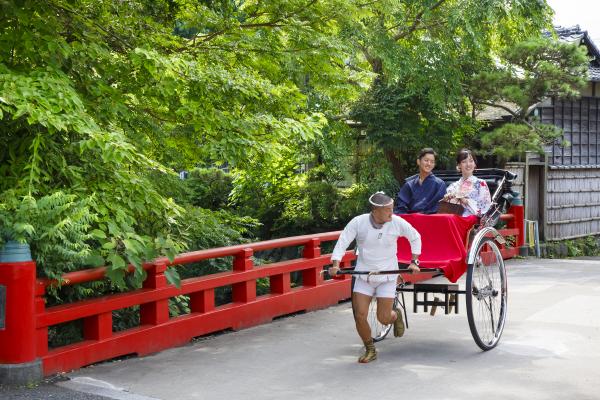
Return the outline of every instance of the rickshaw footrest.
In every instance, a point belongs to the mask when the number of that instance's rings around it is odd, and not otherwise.
[[[417,314],[419,306],[423,306],[423,311],[428,312],[429,307],[444,307],[445,314],[449,314],[453,309],[455,314],[459,314],[459,294],[464,293],[464,291],[460,291],[458,284],[414,284],[413,289],[413,312]],[[430,301],[429,294],[443,294],[443,301],[434,296]],[[422,299],[419,299],[419,293],[423,294]]]

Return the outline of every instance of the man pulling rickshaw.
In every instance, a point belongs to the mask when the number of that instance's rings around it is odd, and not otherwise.
[[[421,236],[411,225],[401,218],[393,214],[393,199],[381,192],[370,195],[371,212],[353,218],[344,229],[337,242],[332,254],[332,266],[329,270],[329,274],[333,276],[339,271],[339,265],[349,245],[355,240],[358,253],[355,271],[368,271],[389,270],[398,267],[396,255],[396,243],[399,237],[406,237],[410,244],[412,255],[412,261],[409,268],[418,272],[418,258],[421,252]],[[404,327],[401,311],[393,308],[394,300],[396,293],[396,276],[390,275],[358,275],[354,283],[352,298],[352,303],[357,332],[365,345],[365,353],[357,359],[361,363],[367,363],[376,359],[377,355],[371,335],[371,330],[368,320],[369,306],[374,296],[377,300],[377,318],[383,325],[394,324],[394,335],[398,337],[403,335]]]
[[[443,214],[429,215],[417,213],[398,216],[393,214],[394,200],[381,191],[369,196],[371,212],[353,218],[343,230],[331,255],[332,265],[328,271],[331,276],[350,273],[355,276],[352,287],[352,305],[357,332],[366,348],[357,361],[367,363],[378,358],[374,342],[382,340],[393,326],[395,336],[402,336],[405,327],[400,308],[405,310],[404,299],[400,300],[399,294],[407,290],[404,286],[443,275],[453,284],[467,271],[466,290],[453,289],[452,297],[462,294],[466,295],[469,326],[476,344],[485,351],[496,346],[503,331],[507,307],[507,287],[506,272],[500,249],[506,241],[494,226],[512,199],[511,183],[515,175],[503,170],[481,170],[482,180],[472,175],[475,170],[475,159],[471,151],[463,149],[457,155],[457,169],[462,175],[458,182],[450,186],[444,200],[455,202],[465,207],[458,215]],[[340,270],[340,264],[348,246],[356,239],[357,259],[354,271]],[[491,197],[485,179],[492,179],[498,186]],[[373,313],[382,329],[375,333],[368,321],[373,319]],[[406,269],[398,269],[403,263]]]

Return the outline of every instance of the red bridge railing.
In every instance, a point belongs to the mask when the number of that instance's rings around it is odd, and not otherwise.
[[[35,279],[35,262],[0,262],[0,289],[5,288],[5,312],[4,326],[0,325],[0,366],[14,366],[38,363],[44,376],[77,368],[97,362],[129,354],[145,355],[189,342],[192,338],[227,329],[239,329],[267,322],[276,317],[302,311],[324,308],[350,297],[350,278],[324,280],[321,272],[330,262],[330,254],[321,254],[321,243],[338,240],[340,232],[323,233],[185,253],[177,256],[171,264],[165,257],[143,265],[148,274],[141,289],[46,308],[45,294],[52,282],[45,279]],[[233,257],[232,270],[183,280],[180,288],[168,284],[164,272],[168,266],[186,264],[228,256]],[[83,319],[83,341],[61,347],[48,348],[48,327]],[[303,246],[302,257],[264,265],[254,265],[253,256],[256,251],[288,247]],[[140,326],[117,332],[113,331],[113,312],[139,305]],[[72,285],[105,279],[106,268],[102,267],[65,274],[62,285]],[[509,222],[503,234],[516,236],[516,246],[523,245],[522,206],[519,211],[513,208],[502,218]],[[174,317],[169,316],[169,299],[180,295],[189,295],[190,313]],[[215,305],[215,289],[226,286],[232,287],[232,303]],[[270,293],[257,296],[256,283],[259,278],[269,278]],[[302,286],[292,287],[290,274],[295,272],[302,274]],[[513,257],[518,250],[514,247],[503,250],[505,258]],[[349,251],[343,260],[347,267],[355,256]],[[0,367],[0,383],[3,371]]]
[[[96,362],[131,353],[143,355],[186,343],[195,337],[231,328],[235,330],[271,321],[275,317],[305,310],[314,310],[336,304],[350,295],[349,279],[324,281],[321,272],[330,262],[330,256],[321,254],[320,243],[337,240],[339,232],[327,233],[280,239],[244,245],[204,250],[181,254],[171,264],[165,257],[143,266],[148,273],[142,289],[44,309],[44,296],[49,280],[38,280],[36,295],[36,321],[37,355],[42,361],[44,375],[66,371]],[[180,289],[168,284],[164,272],[168,266],[192,263],[227,256],[233,256],[232,271],[182,280]],[[48,327],[83,318],[83,342],[48,350]],[[253,263],[253,252],[292,246],[304,246],[302,258],[258,266]],[[140,326],[119,332],[113,332],[112,311],[140,305]],[[105,268],[68,273],[64,276],[65,284],[83,283],[104,278]],[[190,298],[190,314],[169,317],[169,298],[187,294]],[[232,289],[232,302],[221,306],[215,306],[215,289],[230,285]],[[270,293],[260,296],[256,295],[256,281],[260,278],[268,278],[270,282]],[[290,273],[299,271],[302,275],[302,286],[292,288]],[[349,251],[347,263],[354,256]]]

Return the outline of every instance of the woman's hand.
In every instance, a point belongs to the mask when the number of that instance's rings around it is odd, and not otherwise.
[[[455,195],[451,193],[447,193],[447,195],[446,193],[442,199],[444,201],[448,201],[456,197],[455,196]]]

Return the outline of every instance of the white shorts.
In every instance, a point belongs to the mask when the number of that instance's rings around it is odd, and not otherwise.
[[[353,291],[373,297],[380,298],[394,298],[396,294],[396,275],[387,277],[383,276],[370,276],[367,282],[367,276],[358,275],[355,280]]]

